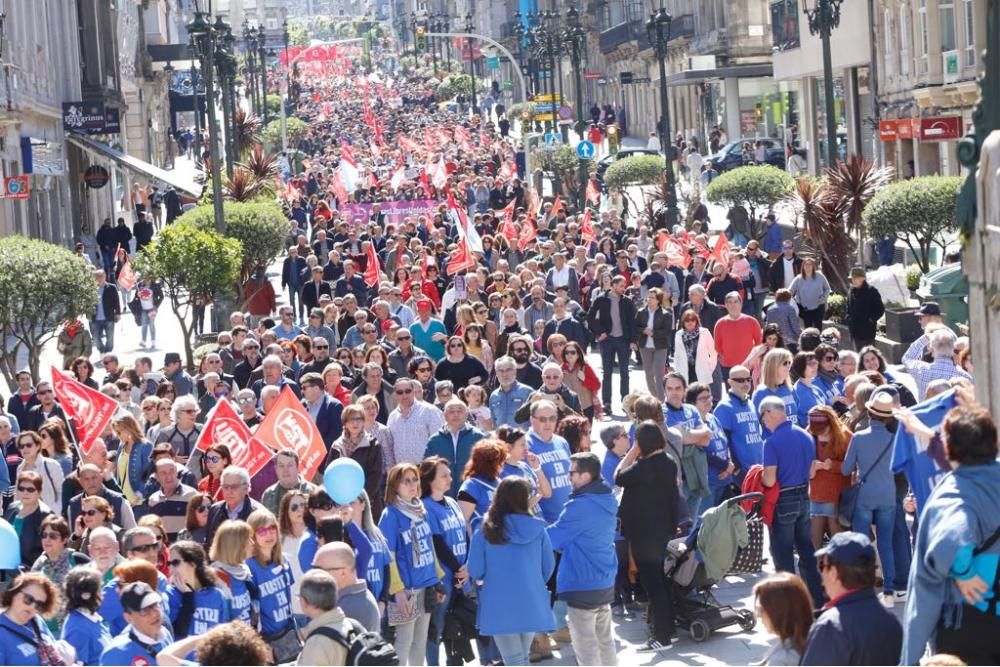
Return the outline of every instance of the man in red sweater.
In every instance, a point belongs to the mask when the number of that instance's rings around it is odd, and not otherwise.
[[[762,343],[762,331],[759,321],[755,318],[742,312],[742,298],[738,292],[732,291],[725,295],[725,307],[728,314],[716,323],[713,334],[719,359],[723,382],[727,381],[731,367],[742,364],[754,347]]]

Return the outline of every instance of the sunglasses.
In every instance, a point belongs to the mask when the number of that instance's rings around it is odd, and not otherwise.
[[[421,367],[416,369],[416,372],[431,372],[431,368],[429,367]]]
[[[210,506],[208,505],[201,505],[195,510],[199,513],[206,513],[210,510]]]
[[[732,382],[743,383],[747,383],[751,381],[751,377],[731,377],[729,378]]]
[[[411,336],[407,335],[406,336],[398,335],[397,334],[396,339],[399,341],[407,340],[411,340]]]
[[[140,545],[134,545],[131,550],[140,553],[145,553],[150,551],[154,551],[159,549],[160,545],[159,540],[155,542],[150,544]]]
[[[41,533],[41,539],[46,540],[46,539],[53,540],[57,540],[62,539],[63,536],[57,532],[50,532],[46,531],[46,532]]]
[[[36,446],[36,443],[29,441],[24,442],[20,442],[16,445],[18,450],[23,450],[32,447]]]
[[[313,345],[314,349],[329,349],[329,345]]]
[[[289,510],[292,511],[300,511],[304,509],[305,505],[304,503],[291,503],[289,506]]]
[[[26,487],[18,486],[17,489],[18,492],[26,493],[30,493],[39,492],[37,491],[39,490],[32,486],[33,487]]]
[[[399,389],[395,390],[395,395],[405,395],[412,394],[414,390],[410,389]]]
[[[208,455],[210,456],[205,456],[205,460],[210,463],[217,463],[221,460],[221,456],[217,455]]]
[[[249,404],[255,403],[256,399],[253,397],[245,397],[243,398],[237,399],[239,403],[244,405]]]
[[[53,390],[37,390],[35,394],[40,396],[43,395],[51,394]]]
[[[449,350],[450,349],[454,349],[461,348],[464,346],[462,344],[458,343],[453,343],[448,345]]]
[[[838,357],[832,356],[826,356],[821,359],[821,360],[825,362],[836,361]]]
[[[36,610],[41,611],[48,605],[48,599],[38,599],[26,592],[22,592],[22,596],[25,603],[29,606],[33,606]]]
[[[88,516],[89,517],[94,516],[101,512],[95,509],[89,509],[87,510],[81,510],[80,514],[84,516]]]
[[[335,505],[332,501],[330,502],[324,502],[326,501],[310,506],[309,509],[314,510],[326,511],[330,511],[334,509]]]

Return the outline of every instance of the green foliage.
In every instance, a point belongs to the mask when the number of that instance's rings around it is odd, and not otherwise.
[[[267,112],[270,117],[277,117],[280,113],[281,104],[282,102],[281,95],[272,93],[265,96],[265,105]]]
[[[275,260],[285,247],[289,226],[281,208],[275,203],[248,203],[226,202],[224,206],[225,236],[239,241],[242,249],[242,258],[239,282],[243,283],[254,272],[265,269]],[[212,206],[203,206],[192,209],[177,219],[202,231],[214,231],[214,212]]]
[[[530,122],[534,119],[536,112],[536,107],[534,102],[520,102],[510,106],[507,113],[509,120],[519,119],[523,122]]]
[[[638,155],[615,161],[609,166],[604,175],[605,186],[610,190],[622,191],[625,187],[635,185],[652,185],[658,183],[663,177],[665,169],[664,159],[655,155]]]
[[[573,200],[566,203],[571,204],[578,199],[580,184],[579,174],[581,163],[573,146],[563,145],[552,151],[545,150],[545,146],[541,145],[531,149],[531,163],[533,168],[541,166],[544,170],[551,173],[562,185],[562,190],[556,194],[568,193]],[[593,169],[594,161],[589,159],[586,163],[588,172]]]
[[[846,297],[842,294],[832,293],[827,300],[826,309],[826,317],[832,321],[841,322],[846,315],[847,303]]]
[[[453,99],[462,93],[467,98],[471,97],[472,87],[472,78],[469,74],[459,73],[447,76],[438,86],[435,92],[435,98],[439,101],[447,101]]]
[[[33,376],[38,377],[40,357],[44,346],[58,334],[57,327],[66,320],[82,315],[89,315],[96,307],[97,292],[92,269],[85,260],[69,250],[44,241],[15,236],[0,239],[0,368],[10,387],[14,387],[19,354],[26,350]]]
[[[172,225],[166,227],[155,241],[144,249],[135,260],[136,269],[143,277],[160,281],[181,327],[184,341],[188,369],[193,370],[192,334],[194,305],[210,303],[217,296],[231,291],[240,274],[243,250],[240,240],[223,237],[212,229],[200,229],[190,211]]]
[[[741,167],[725,172],[713,180],[705,190],[705,198],[712,203],[727,205],[731,207],[744,206],[749,212],[750,218],[749,222],[755,239],[761,232],[757,223],[757,209],[762,208],[770,208],[787,196],[792,190],[795,181],[786,172],[771,165]]]
[[[902,238],[917,258],[922,271],[926,273],[930,268],[930,245],[937,244],[943,251],[947,244],[949,234],[957,230],[956,207],[961,178],[944,176],[924,176],[894,183],[879,191],[865,209],[863,220],[874,238]]]
[[[916,291],[920,286],[920,281],[924,273],[920,265],[915,263],[907,266],[905,272],[907,288]]]
[[[266,150],[273,153],[281,150],[282,144],[281,119],[275,119],[267,124],[263,131],[262,137],[264,141]],[[308,127],[306,123],[299,118],[291,117],[286,117],[286,124],[287,138],[289,147],[294,147],[306,134]]]

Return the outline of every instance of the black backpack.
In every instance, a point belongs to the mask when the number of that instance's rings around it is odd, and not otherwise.
[[[363,626],[354,619],[346,618],[352,627],[350,635],[346,638],[336,627],[322,626],[315,629],[310,635],[319,635],[336,641],[347,649],[346,665],[398,665],[399,661],[392,644],[387,642],[379,633],[366,630]]]

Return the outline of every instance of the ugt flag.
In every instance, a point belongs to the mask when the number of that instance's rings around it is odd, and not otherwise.
[[[83,454],[88,454],[94,443],[110,422],[119,407],[118,402],[112,398],[79,382],[57,368],[52,367],[52,383],[55,396],[67,414],[73,421],[79,436],[79,444]]]
[[[232,464],[246,469],[252,478],[262,471],[274,456],[273,452],[252,435],[249,429],[229,401],[223,400],[218,402],[208,415],[205,426],[196,443],[196,449],[204,451],[214,444],[225,444],[232,454]]]
[[[297,453],[300,461],[300,470],[305,480],[311,480],[316,475],[326,456],[326,448],[318,429],[301,403],[287,385],[282,390],[276,402],[256,431],[255,437],[276,450],[290,450]]]

